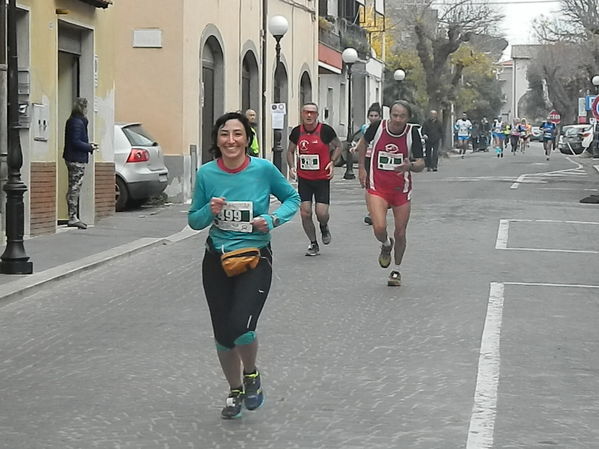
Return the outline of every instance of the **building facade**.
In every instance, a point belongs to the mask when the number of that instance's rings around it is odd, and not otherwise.
[[[27,236],[55,232],[57,225],[68,219],[67,206],[65,197],[68,183],[66,166],[62,157],[64,141],[64,127],[75,97],[87,97],[90,140],[99,144],[100,150],[94,154],[86,169],[79,207],[80,219],[93,224],[98,218],[114,213],[114,154],[113,150],[114,88],[113,20],[111,0],[18,0],[17,6],[18,91],[20,118],[20,139],[23,155],[22,180],[29,188],[24,197],[25,209],[24,231]],[[6,128],[2,133],[2,147],[6,149]],[[4,89],[2,101],[5,109],[6,93]],[[4,165],[7,160],[3,157],[0,164]],[[3,166],[0,173],[7,172]],[[4,175],[0,182],[6,181]]]
[[[376,2],[372,0],[319,0],[319,36],[318,59],[319,81],[318,101],[321,111],[321,120],[333,127],[342,139],[349,137],[365,121],[368,108],[374,102],[382,103],[384,63],[371,49],[368,31],[359,25],[366,14],[377,14],[380,21],[384,21],[384,2]],[[350,102],[349,95],[347,65],[343,63],[342,54],[346,48],[355,48],[358,54],[358,61],[352,65],[352,97]],[[351,113],[347,109],[351,107]]]
[[[203,163],[210,160],[211,132],[215,119],[225,112],[253,108],[259,117],[258,136],[263,157],[272,159],[274,139],[271,104],[284,102],[286,111],[280,144],[286,148],[288,129],[298,123],[300,106],[304,101],[314,101],[317,87],[317,13],[314,0],[216,0],[208,2],[193,0],[170,0],[167,7],[163,0],[130,0],[115,3],[117,48],[116,97],[117,120],[124,122],[142,122],[163,148],[169,173],[169,184],[165,192],[174,201],[187,201],[191,196],[196,169]],[[280,40],[280,53],[277,62],[276,41],[269,31],[268,23],[275,16],[282,16],[287,20],[288,30]]]

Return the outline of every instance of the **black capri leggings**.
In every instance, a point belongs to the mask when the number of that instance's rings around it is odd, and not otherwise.
[[[227,277],[221,265],[219,254],[207,249],[204,256],[202,267],[203,286],[211,317],[215,341],[220,345],[230,349],[235,347],[235,340],[250,331],[255,331],[259,317],[270,289],[272,277],[272,253],[269,245],[261,249],[261,259],[258,265],[252,270],[231,278]]]

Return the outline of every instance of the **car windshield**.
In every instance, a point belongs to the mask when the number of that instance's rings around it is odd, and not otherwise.
[[[565,127],[564,130],[564,135],[569,137],[573,137],[577,135],[580,132],[578,131],[582,131],[582,128],[570,127]]]
[[[122,128],[125,135],[129,141],[133,146],[152,146],[156,145],[155,140],[145,131],[141,125],[130,125]]]

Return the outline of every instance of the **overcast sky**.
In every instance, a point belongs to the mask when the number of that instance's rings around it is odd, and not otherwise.
[[[549,0],[531,0],[527,1],[521,0],[510,0],[505,2],[496,1],[499,3],[506,3],[496,5],[499,11],[503,13],[506,17],[502,25],[502,27],[510,44],[524,44],[535,43],[535,39],[532,27],[532,20],[543,14],[548,16],[558,11],[560,6],[559,2],[553,2]]]

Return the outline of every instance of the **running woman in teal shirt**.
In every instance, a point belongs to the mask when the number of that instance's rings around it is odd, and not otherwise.
[[[247,149],[251,142],[252,131],[248,119],[241,113],[228,113],[217,119],[212,134],[212,151],[217,159],[202,165],[197,174],[193,199],[188,215],[188,221],[191,228],[202,229],[210,226],[202,267],[202,277],[204,290],[210,312],[218,356],[224,374],[231,390],[220,415],[226,419],[241,417],[243,404],[247,410],[255,410],[263,404],[264,397],[260,372],[256,368],[258,345],[256,334],[256,325],[269,291],[272,278],[272,254],[270,246],[271,230],[291,219],[298,210],[300,202],[299,195],[273,164],[269,161],[247,156]],[[226,252],[251,247],[260,248],[260,261],[256,267],[234,277],[228,277],[222,268],[220,256]],[[282,204],[269,214],[270,198],[272,193]]]

